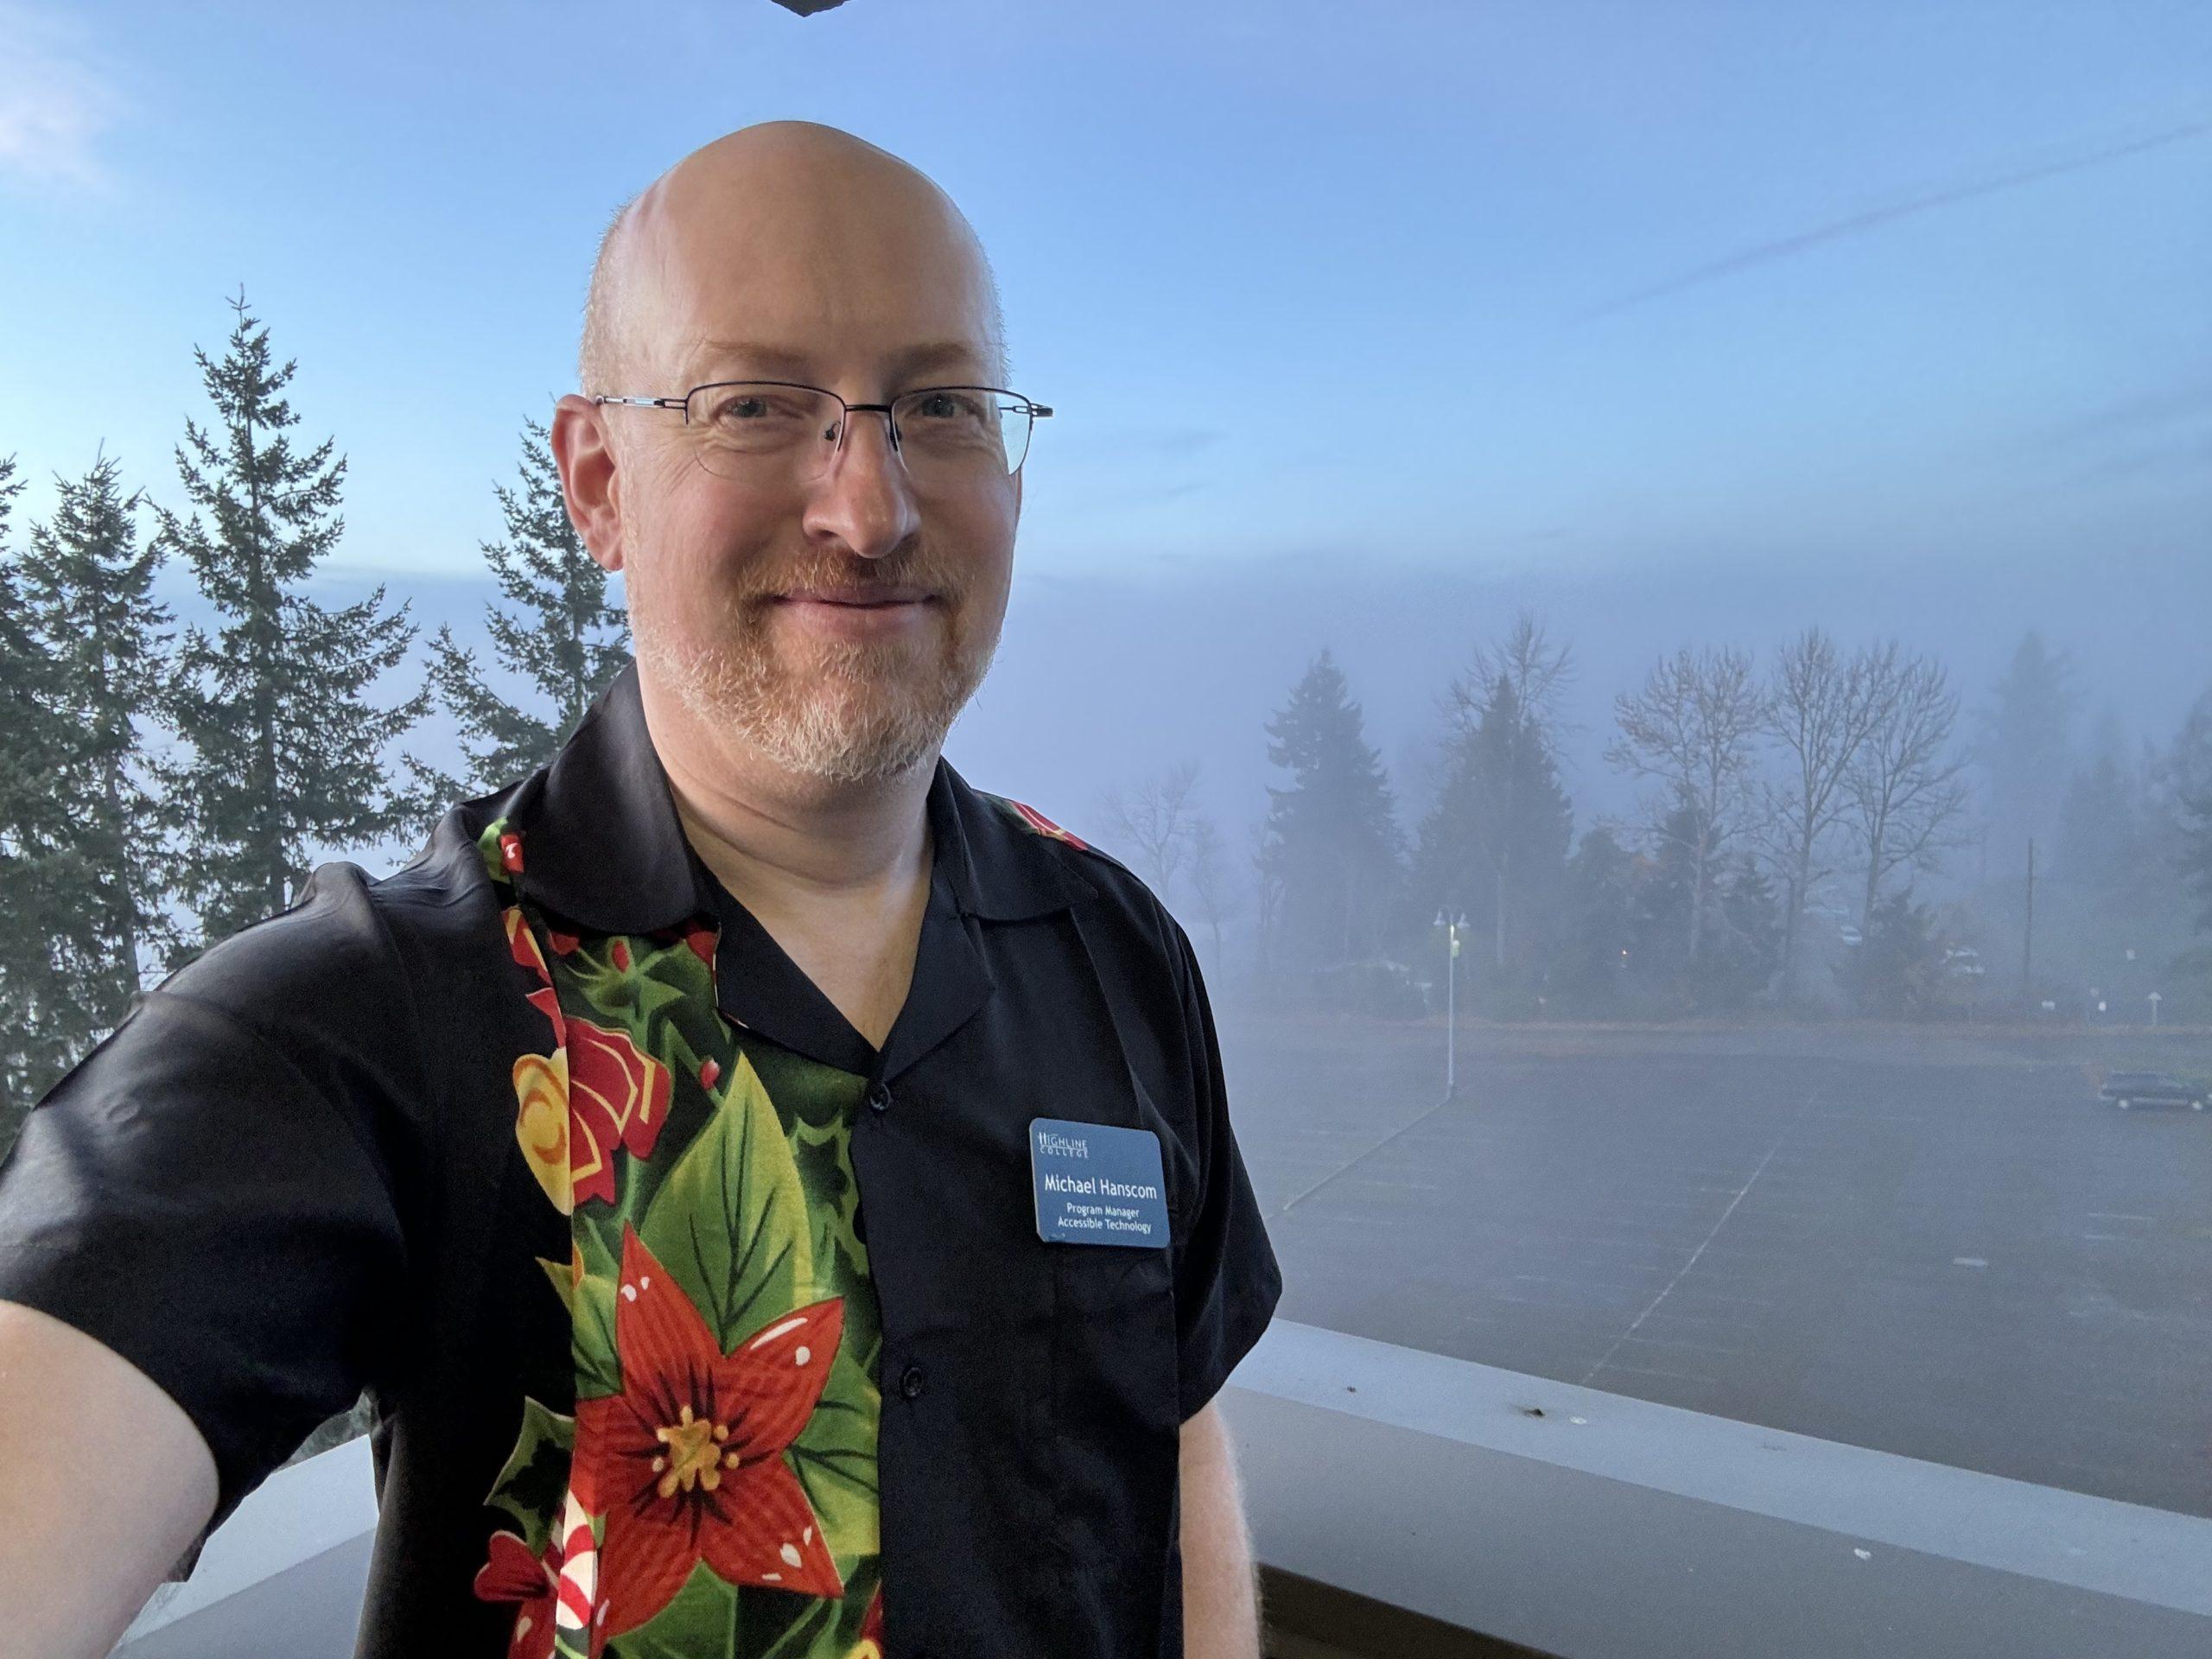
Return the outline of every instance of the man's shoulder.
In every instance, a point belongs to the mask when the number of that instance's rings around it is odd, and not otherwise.
[[[333,859],[315,865],[286,907],[218,938],[162,982],[158,990],[214,1005],[257,1028],[313,1023],[319,1012],[335,1020],[388,1015],[439,991],[439,975],[450,974],[459,984],[480,980],[480,959],[472,944],[497,944],[500,900],[480,847],[508,791],[448,807],[419,851],[402,867],[378,875],[350,860]],[[380,996],[394,1007],[383,1012],[370,1007]]]
[[[1137,930],[1164,952],[1173,953],[1179,925],[1149,883],[1122,860],[1079,831],[1052,817],[1028,802],[978,788],[974,791],[980,802],[1014,826],[1039,855],[1052,859],[1078,884],[1078,891],[1119,921]]]
[[[981,788],[972,788],[977,801],[1024,837],[1047,845],[1046,856],[1060,859],[1090,886],[1104,887],[1118,899],[1153,899],[1148,887],[1118,858],[1025,801]]]

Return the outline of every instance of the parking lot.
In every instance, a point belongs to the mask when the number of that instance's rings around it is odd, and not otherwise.
[[[2212,1111],[2118,1109],[2094,1098],[2101,1067],[2212,1071],[2212,1038],[2179,1034],[2000,1035],[1825,1027],[1727,1031],[1463,1029],[1455,1099],[1442,1105],[1442,1028],[1221,1011],[1233,1116],[1286,1272],[1283,1317],[1709,1413],[2077,1491],[2212,1516]]]

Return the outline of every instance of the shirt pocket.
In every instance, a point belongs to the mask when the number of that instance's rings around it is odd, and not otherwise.
[[[1175,1520],[1179,1448],[1178,1329],[1173,1249],[1165,1243],[1141,1247],[1037,1241],[1048,1257],[1053,1292],[1051,1379],[1053,1544],[1067,1616],[1064,1629],[1084,1634],[1063,1658],[1156,1653]]]

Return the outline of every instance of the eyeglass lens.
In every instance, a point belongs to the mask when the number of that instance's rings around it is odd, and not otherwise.
[[[751,475],[767,469],[795,469],[804,477],[817,476],[827,468],[838,446],[842,406],[827,392],[769,383],[730,383],[694,389],[686,404],[686,427],[707,469],[726,476]],[[891,408],[900,460],[917,480],[947,484],[1003,479],[1022,465],[1033,423],[1027,403],[1002,392],[976,388],[925,388],[900,396]]]

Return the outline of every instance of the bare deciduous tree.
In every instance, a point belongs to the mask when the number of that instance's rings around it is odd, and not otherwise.
[[[1189,855],[1193,792],[1199,768],[1196,760],[1184,760],[1141,782],[1132,793],[1111,789],[1101,796],[1100,805],[1103,821],[1116,841],[1130,849],[1129,861],[1163,901],[1167,901]]]
[[[1446,697],[1446,720],[1454,730],[1475,724],[1501,682],[1510,687],[1531,729],[1556,760],[1560,735],[1566,728],[1558,713],[1559,700],[1577,673],[1569,646],[1551,647],[1542,625],[1532,611],[1519,612],[1503,641],[1495,647],[1477,647],[1469,672],[1454,681]]]
[[[1864,873],[1860,925],[1866,925],[1888,874],[1900,868],[1925,872],[1935,868],[1942,851],[1965,842],[1956,827],[1967,800],[1961,761],[1948,753],[1959,708],[1958,695],[1948,689],[1947,671],[1931,658],[1905,652],[1894,639],[1874,648],[1867,656],[1873,723],[1846,777],[1849,826],[1857,837]]]
[[[1846,660],[1829,635],[1813,626],[1781,648],[1768,691],[1765,733],[1780,746],[1783,778],[1760,785],[1764,810],[1760,819],[1768,859],[1782,879],[1786,902],[1779,977],[1785,995],[1795,988],[1800,921],[1813,883],[1831,872],[1821,864],[1851,804],[1848,774],[1875,723],[1872,655],[1863,651]]]
[[[1249,859],[1256,883],[1255,890],[1257,901],[1256,940],[1262,971],[1271,972],[1274,965],[1275,931],[1281,917],[1285,885],[1276,861],[1271,857],[1268,826],[1265,819],[1256,819],[1249,826]]]
[[[1196,814],[1191,818],[1186,868],[1198,918],[1206,925],[1211,937],[1212,971],[1217,976],[1222,970],[1222,927],[1241,910],[1241,901],[1234,886],[1224,838],[1212,817]]]
[[[1615,712],[1619,734],[1605,752],[1615,767],[1662,785],[1664,794],[1649,813],[1648,833],[1681,844],[1693,872],[1687,957],[1694,962],[1701,944],[1714,874],[1727,844],[1742,838],[1753,825],[1749,782],[1757,741],[1765,720],[1764,696],[1753,682],[1751,653],[1731,646],[1693,651],[1685,648],[1656,664],[1638,693],[1616,696]],[[1681,808],[1688,808],[1680,829],[1670,827],[1670,817]]]

